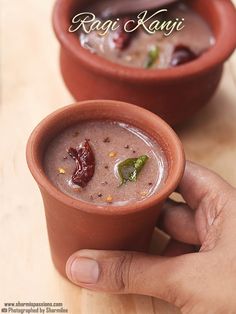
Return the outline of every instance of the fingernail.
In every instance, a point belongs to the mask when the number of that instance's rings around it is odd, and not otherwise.
[[[73,282],[78,283],[95,284],[98,280],[100,271],[98,263],[95,260],[87,258],[81,258],[83,257],[79,258],[76,258],[72,263],[70,266],[70,270],[68,275]]]

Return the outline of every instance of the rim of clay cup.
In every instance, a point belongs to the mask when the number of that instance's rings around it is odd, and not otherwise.
[[[70,10],[75,4],[75,0],[57,0],[53,12],[53,25],[55,33],[62,46],[68,50],[72,57],[80,61],[86,66],[91,68],[95,71],[113,77],[138,81],[142,81],[146,82],[155,80],[156,81],[162,81],[175,80],[181,78],[185,78],[203,73],[227,60],[236,47],[236,32],[232,31],[236,28],[236,11],[230,0],[208,0],[210,3],[208,10],[211,10],[211,15],[213,13],[219,25],[219,30],[217,34],[214,34],[216,39],[216,44],[201,56],[195,60],[175,68],[152,70],[138,68],[134,68],[117,64],[91,53],[91,52],[81,46],[78,38],[73,33],[69,33],[68,30],[70,23],[69,16],[71,16]]]
[[[34,178],[40,187],[52,196],[52,197],[70,207],[90,213],[105,215],[122,215],[142,211],[151,208],[165,200],[177,187],[182,178],[185,167],[185,157],[182,144],[177,136],[170,126],[159,117],[147,110],[137,106],[122,102],[105,100],[93,100],[91,101],[85,101],[73,104],[57,110],[49,115],[39,123],[32,133],[27,144],[26,154],[28,166]],[[136,202],[122,206],[108,205],[97,205],[78,200],[70,196],[65,194],[53,185],[53,184],[46,175],[43,168],[42,161],[43,157],[39,156],[39,148],[50,130],[52,130],[58,122],[71,116],[76,109],[82,115],[87,109],[91,112],[97,112],[98,116],[97,120],[103,119],[101,112],[107,112],[111,111],[111,106],[115,110],[114,117],[114,121],[122,121],[128,123],[135,120],[144,126],[136,126],[155,139],[155,135],[149,133],[157,133],[162,140],[169,143],[168,150],[170,152],[165,154],[171,159],[171,169],[169,169],[165,185],[157,192],[142,201]],[[122,112],[125,112],[124,119],[120,118]],[[78,118],[78,122],[83,119]]]

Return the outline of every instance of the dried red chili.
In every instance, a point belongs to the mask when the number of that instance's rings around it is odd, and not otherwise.
[[[83,188],[85,187],[92,178],[94,174],[95,166],[95,158],[92,150],[87,139],[78,147],[80,148],[77,149],[70,147],[67,151],[70,157],[74,159],[76,164],[76,168],[72,176],[72,182],[77,185],[78,185]]]
[[[171,62],[171,66],[174,67],[181,65],[194,60],[199,56],[197,55],[186,46],[182,45],[177,45],[179,46],[176,46],[172,56]]]
[[[130,32],[126,32],[124,28],[126,23],[132,19],[129,17],[125,17],[120,20],[120,26],[118,30],[116,31],[115,36],[113,39],[114,42],[117,49],[123,50],[127,48],[130,44],[136,32],[137,31]],[[127,26],[127,30],[131,30],[131,26],[130,22]],[[133,25],[132,26],[133,28]]]

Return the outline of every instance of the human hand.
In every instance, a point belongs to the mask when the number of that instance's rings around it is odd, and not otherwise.
[[[215,313],[236,313],[236,190],[216,174],[195,164],[187,162],[185,173],[178,190],[187,203],[178,203],[168,200],[164,207],[160,223],[162,227],[173,239],[162,256],[155,256],[133,252],[82,250],[75,253],[68,260],[66,270],[68,278],[77,285],[92,290],[123,294],[130,293],[147,295],[159,298],[175,305],[181,309],[183,313]],[[200,245],[200,251],[195,253],[193,245]]]

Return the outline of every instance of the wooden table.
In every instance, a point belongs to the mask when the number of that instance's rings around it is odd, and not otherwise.
[[[0,261],[0,308],[4,302],[62,302],[71,314],[81,313],[85,314],[160,313],[175,313],[174,308],[154,298],[139,296],[114,296],[102,294],[97,294],[75,287],[59,275],[53,268],[50,257],[42,200],[38,190],[28,170],[25,159],[25,146],[29,135],[33,128],[41,119],[54,110],[62,106],[73,102],[62,81],[58,65],[58,44],[54,36],[50,22],[53,0],[32,1],[2,0],[3,13],[2,34],[2,79],[3,84],[0,111],[0,138],[1,148],[0,177],[1,191],[0,232],[1,256]],[[209,105],[194,118],[178,130],[188,158],[215,170],[231,183],[236,185],[236,52],[227,63],[225,67],[224,77],[217,92]],[[163,242],[159,236],[156,241]]]

